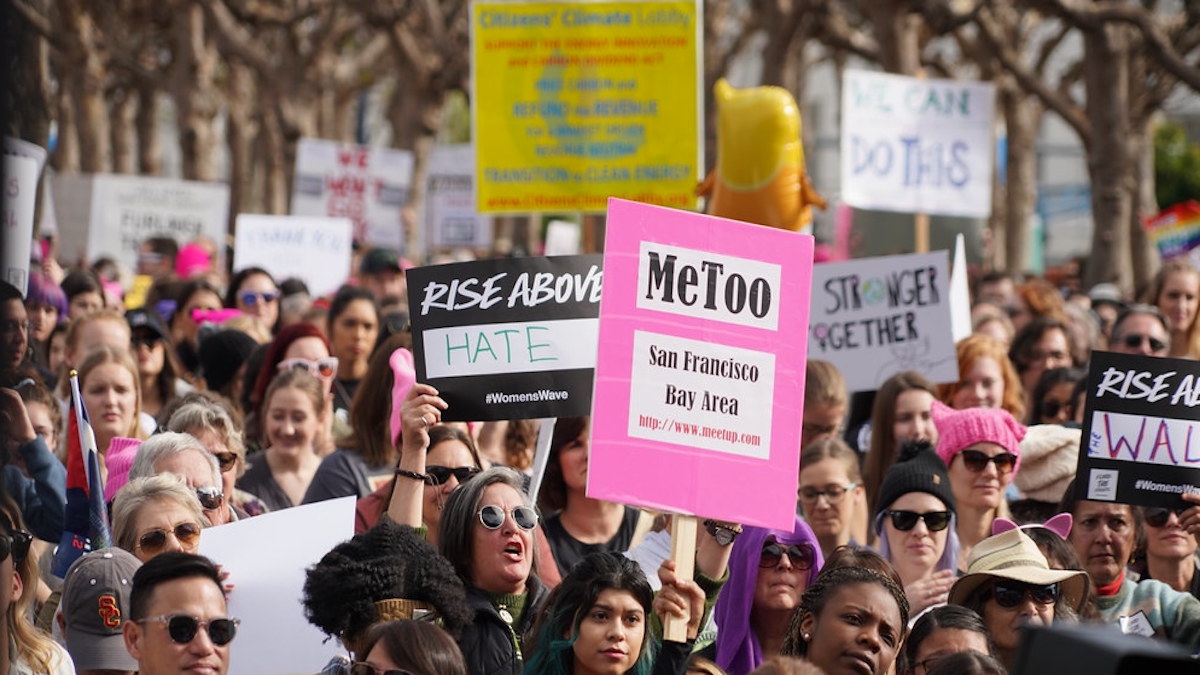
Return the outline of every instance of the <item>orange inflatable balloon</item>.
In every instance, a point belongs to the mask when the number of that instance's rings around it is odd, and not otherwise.
[[[801,120],[795,100],[786,89],[772,85],[737,90],[722,78],[714,87],[718,117],[716,168],[698,188],[698,194],[710,196],[708,210],[710,214],[794,231],[808,227],[811,223],[811,205],[825,209],[826,202],[813,188],[805,171],[803,148],[800,140]]]

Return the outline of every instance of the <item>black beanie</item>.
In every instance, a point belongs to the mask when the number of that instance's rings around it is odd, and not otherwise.
[[[227,329],[206,336],[199,342],[198,357],[207,388],[213,391],[219,391],[227,385],[258,344],[253,338],[239,330]]]
[[[956,506],[946,466],[934,450],[932,445],[925,441],[916,441],[902,445],[899,460],[886,471],[876,502],[875,516],[887,509],[900,497],[910,492],[925,492],[934,496],[941,500],[949,511],[956,512]]]

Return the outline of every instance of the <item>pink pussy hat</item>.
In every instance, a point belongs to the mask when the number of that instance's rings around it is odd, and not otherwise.
[[[962,410],[955,410],[935,400],[932,411],[934,423],[938,431],[937,453],[948,467],[955,455],[975,444],[987,442],[996,444],[1018,457],[1013,470],[1015,475],[1020,463],[1020,451],[1019,444],[1026,434],[1026,427],[1015,420],[1009,412],[1000,408],[970,408]]]
[[[109,446],[104,458],[107,471],[107,477],[104,488],[105,502],[111,502],[120,488],[128,482],[128,475],[142,440],[124,437],[114,437],[110,442]]]
[[[408,349],[399,348],[392,353],[389,359],[389,364],[393,372],[394,379],[392,395],[390,423],[391,439],[394,445],[399,447],[402,430],[401,421],[401,408],[410,389],[416,381],[416,374],[413,355]]]
[[[207,250],[195,243],[190,243],[180,249],[176,257],[176,274],[183,279],[187,279],[198,273],[202,274],[211,271],[211,257]]]

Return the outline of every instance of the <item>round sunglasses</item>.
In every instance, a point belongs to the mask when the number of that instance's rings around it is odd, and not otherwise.
[[[16,530],[9,534],[0,535],[0,562],[7,559],[11,556],[15,565],[24,561],[28,554],[33,537],[29,532],[21,530]]]
[[[229,644],[235,637],[240,620],[225,617],[202,620],[194,616],[183,614],[171,614],[139,619],[135,623],[162,623],[166,624],[170,639],[177,644],[188,644],[194,640],[201,627],[206,630],[212,643],[219,647]]]
[[[140,549],[149,555],[155,555],[163,550],[167,543],[168,536],[173,536],[183,547],[191,547],[200,536],[201,528],[198,524],[191,522],[183,522],[176,525],[170,530],[159,528],[145,532],[139,537],[135,548]]]
[[[243,291],[238,294],[239,299],[244,305],[251,306],[257,305],[260,301],[266,303],[271,303],[280,297],[280,293],[276,291],[261,292],[255,291]]]
[[[923,521],[929,531],[934,532],[945,530],[951,521],[951,513],[947,511],[941,511],[921,513],[905,510],[889,510],[885,512],[891,519],[893,527],[900,531],[910,531],[915,527],[918,521]]]
[[[968,449],[959,453],[967,469],[974,473],[979,473],[985,470],[989,462],[994,463],[998,472],[1003,475],[1011,473],[1015,465],[1017,457],[1015,454],[1006,452],[991,456],[979,450]]]
[[[811,546],[807,544],[801,544],[785,545],[778,542],[771,542],[764,545],[761,555],[759,567],[763,569],[772,569],[780,565],[784,556],[786,555],[792,567],[799,570],[810,570],[814,562],[815,555]]]
[[[1045,585],[1037,585],[1011,580],[998,580],[992,586],[989,592],[990,597],[1002,608],[1011,609],[1017,607],[1026,597],[1030,597],[1036,605],[1047,606],[1057,603],[1059,595],[1059,587],[1057,583]]]
[[[457,479],[460,484],[465,482],[482,470],[477,467],[472,467],[468,466],[460,467],[449,467],[436,465],[426,466],[426,472],[427,482],[433,486],[437,486],[445,484],[452,476]]]
[[[479,510],[478,517],[484,527],[490,530],[499,529],[504,523],[506,515],[502,507],[495,505],[486,505]],[[513,521],[521,530],[530,531],[536,527],[538,519],[536,512],[533,508],[525,506],[517,506],[510,512]]]

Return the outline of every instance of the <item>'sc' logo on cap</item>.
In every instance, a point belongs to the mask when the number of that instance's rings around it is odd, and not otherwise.
[[[105,626],[111,628],[116,628],[121,626],[121,612],[116,603],[116,598],[112,595],[101,595],[98,600],[98,613],[102,619]]]

